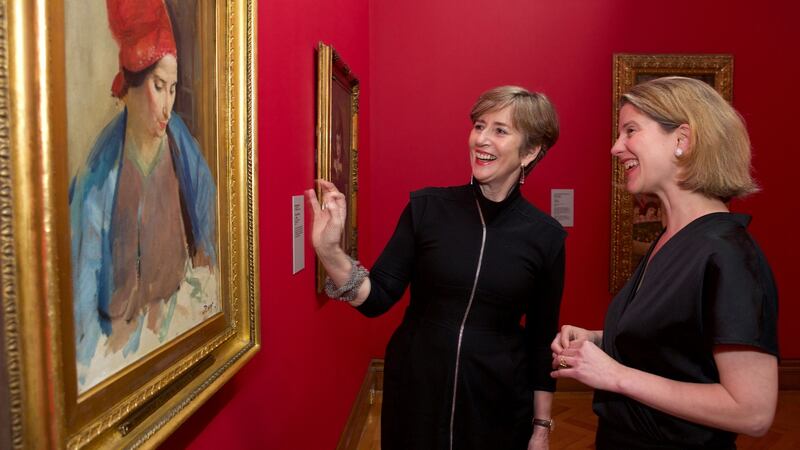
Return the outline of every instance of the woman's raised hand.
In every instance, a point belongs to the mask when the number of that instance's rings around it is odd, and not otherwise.
[[[322,194],[322,202],[318,201],[315,190],[311,188],[305,192],[307,200],[312,210],[313,215],[312,224],[312,245],[317,253],[329,251],[339,248],[346,218],[346,203],[345,196],[338,190],[334,184],[326,180],[318,179],[317,182]]]

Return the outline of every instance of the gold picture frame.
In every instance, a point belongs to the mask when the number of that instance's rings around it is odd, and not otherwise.
[[[660,233],[661,225],[658,212],[660,204],[656,196],[633,196],[624,189],[625,179],[623,167],[612,156],[611,221],[611,250],[609,288],[611,293],[615,293],[621,289],[654,239],[651,237]],[[728,102],[732,102],[732,86],[733,56],[724,54],[614,54],[612,102],[612,146],[618,136],[619,98],[636,84],[655,78],[666,76],[684,76],[702,80],[714,87]]]
[[[70,161],[86,159],[72,142],[75,127],[99,108],[81,106],[80,99],[75,100],[72,80],[89,77],[99,61],[112,69],[99,71],[101,81],[89,87],[111,103],[110,86],[118,67],[115,53],[108,57],[93,47],[99,40],[72,41],[73,37],[86,33],[109,32],[104,2],[79,3],[81,14],[75,14],[70,0],[0,0],[0,249],[0,317],[3,327],[0,339],[0,400],[0,448],[155,448],[254,356],[260,347],[258,229],[256,168],[256,0],[221,0],[214,2],[165,0],[175,34],[179,68],[182,61],[193,61],[195,76],[177,79],[178,99],[171,114],[180,116],[201,156],[212,184],[207,220],[214,223],[207,236],[214,253],[214,264],[208,264],[207,277],[215,282],[198,287],[199,295],[213,296],[216,309],[136,359],[108,363],[108,372],[91,385],[80,387],[74,274],[81,272],[74,265],[71,210],[76,176]],[[93,58],[79,61],[74,52],[81,47]],[[180,108],[181,89],[189,90]],[[184,210],[183,226],[188,230],[188,213]],[[181,208],[187,202],[181,189]],[[192,4],[191,14],[182,9]]]
[[[359,101],[359,81],[335,50],[329,45],[319,42],[317,49],[317,120],[316,135],[317,141],[316,164],[316,178],[334,182],[347,199],[347,215],[345,228],[342,238],[342,247],[354,260],[358,258],[357,198],[358,188],[358,123]],[[324,268],[318,260],[317,265],[317,292],[322,293],[326,276]],[[321,191],[317,190],[318,198],[321,198]]]

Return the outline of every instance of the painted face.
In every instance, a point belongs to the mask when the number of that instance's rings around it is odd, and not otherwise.
[[[137,87],[131,87],[126,101],[129,109],[130,123],[138,128],[138,132],[153,138],[159,138],[165,135],[175,98],[178,72],[177,61],[173,55],[169,54],[159,60],[155,67],[146,77],[143,83]]]
[[[535,153],[529,152],[521,159],[520,152],[523,141],[523,134],[512,125],[511,106],[498,110],[490,111],[480,116],[474,123],[469,137],[470,161],[473,176],[477,182],[488,187],[491,192],[507,193],[519,179],[521,164],[527,165],[534,159]]]
[[[678,167],[675,162],[674,152],[678,144],[678,136],[676,131],[667,132],[655,121],[630,104],[625,104],[621,109],[619,115],[619,137],[611,149],[611,154],[616,157],[623,166],[625,173],[627,191],[633,194],[646,193],[653,193],[657,194],[672,185],[676,184]]]

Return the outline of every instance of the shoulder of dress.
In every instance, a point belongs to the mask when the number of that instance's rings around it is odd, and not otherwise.
[[[514,206],[515,211],[521,216],[532,223],[541,224],[547,227],[564,238],[566,237],[567,233],[563,226],[554,218],[540,210],[523,198]]]
[[[751,241],[752,238],[747,230],[747,225],[750,219],[748,215],[728,213],[721,214],[711,214],[698,220],[698,226],[692,229],[691,236],[693,240],[708,242],[713,247],[717,247],[740,246],[742,242]]]
[[[709,252],[718,255],[725,255],[735,257],[741,257],[755,253],[761,253],[754,239],[744,227],[738,224],[731,223],[721,227],[716,228],[713,232],[704,233],[697,241],[698,245],[706,244]]]
[[[469,184],[464,186],[444,187],[428,187],[411,192],[410,195],[411,200],[428,197],[433,197],[445,199],[456,199],[461,198],[466,194],[470,194],[470,188]]]

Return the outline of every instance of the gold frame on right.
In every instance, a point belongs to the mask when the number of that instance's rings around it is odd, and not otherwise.
[[[347,215],[341,243],[344,251],[354,259],[358,258],[357,199],[358,187],[358,137],[359,81],[335,50],[324,42],[319,42],[317,49],[318,64],[317,71],[317,129],[316,178],[332,181],[345,196],[347,203]],[[327,273],[321,263],[317,260],[317,293],[322,293]],[[321,193],[318,189],[317,194],[321,200]]]
[[[724,54],[694,54],[690,55],[670,54],[614,54],[612,105],[612,146],[618,136],[619,98],[635,85],[655,78],[667,76],[682,76],[699,79],[713,86],[728,102],[732,102],[732,86],[733,56]],[[612,156],[611,219],[611,243],[609,288],[611,293],[617,293],[629,278],[653,240],[653,236],[662,228],[658,213],[660,207],[657,198],[646,198],[629,194],[625,189],[624,169]]]

